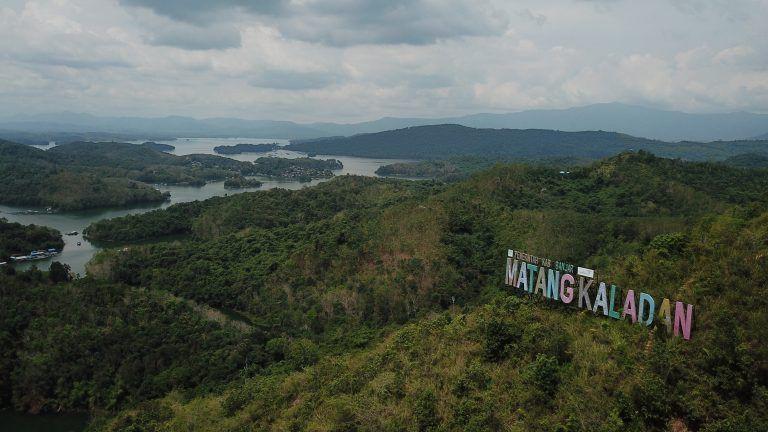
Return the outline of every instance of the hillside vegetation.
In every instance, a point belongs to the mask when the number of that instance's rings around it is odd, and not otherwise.
[[[768,154],[752,153],[746,153],[737,155],[728,158],[723,162],[726,164],[732,166],[744,168],[768,168]]]
[[[2,290],[0,335],[9,335],[0,366],[0,393],[4,404],[21,410],[92,409],[97,413],[90,429],[115,431],[364,430],[513,430],[708,430],[765,430],[768,425],[768,363],[765,287],[768,280],[768,174],[709,163],[689,163],[629,152],[564,174],[547,166],[499,165],[452,184],[343,176],[312,188],[244,193],[101,222],[87,229],[97,239],[128,242],[174,234],[175,241],[133,245],[105,251],[91,261],[87,279],[54,287],[35,278],[35,273],[4,277],[0,286],[32,288]],[[510,248],[594,268],[621,289],[642,289],[659,298],[681,299],[696,306],[692,340],[670,336],[663,325],[647,327],[607,319],[504,286],[505,252]],[[67,368],[52,367],[66,357]]]
[[[320,154],[391,158],[432,159],[460,156],[474,156],[492,158],[512,159],[520,161],[547,158],[601,159],[628,150],[646,150],[663,157],[680,158],[691,160],[721,160],[739,153],[767,151],[768,141],[719,141],[707,143],[687,142],[672,143],[635,137],[621,133],[598,131],[568,132],[539,129],[478,129],[452,124],[443,125],[419,126],[374,133],[362,134],[346,137],[294,141],[285,149]]]
[[[149,185],[155,183],[202,185],[207,181],[239,175],[252,174],[253,164],[211,155],[176,156],[156,150],[151,146],[120,143],[102,143],[78,142],[57,146],[46,151],[20,144],[0,140],[0,203],[11,205],[49,206],[59,210],[76,210],[100,207],[114,207],[166,201],[169,197]]]
[[[0,262],[5,262],[9,261],[9,256],[17,254],[28,254],[30,251],[53,248],[60,250],[64,245],[60,232],[54,229],[48,227],[33,225],[23,225],[18,223],[10,222],[3,218],[0,218]]]

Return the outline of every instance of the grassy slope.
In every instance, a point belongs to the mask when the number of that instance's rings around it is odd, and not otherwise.
[[[613,322],[586,312],[558,306],[539,298],[515,295],[504,288],[486,305],[474,308],[452,308],[445,313],[433,314],[397,330],[369,349],[321,359],[317,364],[300,372],[268,374],[236,382],[218,395],[189,399],[171,393],[151,407],[127,411],[104,427],[115,429],[149,420],[169,431],[272,430],[561,430],[766,430],[768,399],[766,388],[768,348],[759,342],[768,336],[763,290],[768,278],[765,268],[768,251],[768,212],[743,223],[728,215],[703,220],[688,232],[693,239],[677,254],[651,247],[639,254],[613,260],[605,270],[623,286],[647,287],[655,293],[685,298],[697,305],[694,339],[688,342],[668,337],[660,327],[650,331],[638,325]],[[712,278],[719,272],[723,279]]]

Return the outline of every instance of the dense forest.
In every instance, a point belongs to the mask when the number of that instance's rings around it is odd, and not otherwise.
[[[140,203],[165,201],[168,197],[155,189],[143,183],[118,176],[104,176],[104,171],[64,164],[51,154],[45,151],[24,145],[0,140],[0,203],[11,205],[48,206],[63,210],[72,210],[106,206],[121,206]]]
[[[286,149],[311,153],[368,157],[419,159],[441,159],[458,156],[476,156],[494,158],[513,158],[520,161],[547,158],[572,158],[596,160],[630,150],[646,150],[663,157],[680,158],[691,160],[721,160],[740,153],[768,151],[768,141],[719,141],[707,143],[689,142],[672,143],[635,137],[620,133],[599,131],[568,132],[537,129],[478,129],[452,124],[420,126],[374,133],[362,134],[346,137],[293,141]]]
[[[194,155],[178,156],[158,151],[153,145],[141,144],[78,142],[57,146],[46,151],[20,144],[0,140],[0,203],[12,205],[49,206],[59,210],[76,210],[98,207],[123,206],[168,200],[167,196],[149,185],[158,183],[200,186],[211,180],[219,180],[235,176],[255,174],[253,164],[212,155]]]
[[[264,184],[262,181],[256,179],[248,178],[241,176],[237,176],[225,180],[224,185],[225,188],[230,189],[257,188],[260,187]]]
[[[382,176],[398,177],[418,179],[438,179],[444,181],[455,181],[466,177],[470,174],[490,167],[500,161],[488,158],[472,156],[465,156],[463,157],[454,157],[443,160],[423,160],[411,162],[399,162],[381,166],[376,170],[376,174]]]
[[[243,193],[97,223],[87,229],[93,237],[131,245],[101,252],[90,264],[88,278],[53,286],[39,271],[2,276],[0,336],[7,340],[0,364],[0,392],[4,406],[20,410],[44,411],[89,409],[95,414],[91,430],[495,430],[765,430],[768,425],[768,362],[765,287],[768,282],[768,172],[662,159],[643,152],[624,154],[564,173],[546,166],[497,165],[453,184],[344,176],[311,188]],[[643,289],[659,297],[680,298],[696,306],[693,336],[689,342],[669,335],[662,324],[650,328],[607,319],[504,286],[505,251],[511,248],[594,268],[621,289]],[[171,242],[136,242],[174,234]]]
[[[36,250],[45,250],[51,248],[59,250],[63,248],[64,244],[61,233],[54,229],[48,227],[32,225],[23,225],[18,223],[8,222],[5,218],[0,218],[0,262],[8,262],[11,255],[20,254],[27,254],[31,251]]]
[[[730,157],[724,160],[724,163],[731,166],[746,168],[768,168],[768,153],[764,154],[758,153],[744,153],[746,154],[741,154]]]
[[[150,148],[157,151],[164,152],[171,152],[175,150],[175,146],[169,144],[159,143],[151,141],[147,141],[142,144],[142,145]]]
[[[343,165],[340,161],[333,159],[322,160],[305,157],[296,158],[260,157],[253,162],[254,166],[254,173],[262,176],[305,181],[321,178],[328,178],[334,176],[333,171],[342,169]]]

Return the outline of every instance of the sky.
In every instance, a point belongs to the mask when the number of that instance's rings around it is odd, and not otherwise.
[[[617,102],[691,112],[768,111],[768,0],[388,0],[0,0],[0,116],[68,111],[102,115],[224,117],[283,120],[353,122],[388,116],[441,117],[483,112],[506,112],[542,108],[564,108],[604,102]]]

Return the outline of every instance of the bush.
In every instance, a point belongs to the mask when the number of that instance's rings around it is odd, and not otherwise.
[[[316,363],[319,357],[319,350],[316,344],[310,340],[305,338],[301,338],[291,342],[288,348],[286,359],[297,369],[302,369]]]

